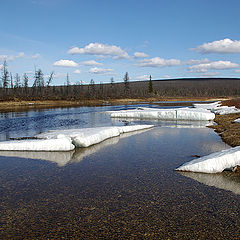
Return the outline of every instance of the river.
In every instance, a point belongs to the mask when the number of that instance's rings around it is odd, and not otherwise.
[[[0,152],[0,239],[7,239],[238,239],[240,235],[240,178],[231,173],[212,174],[180,173],[173,170],[184,163],[193,159],[195,155],[203,156],[220,150],[229,148],[212,129],[207,128],[196,122],[152,121],[135,121],[129,124],[155,124],[152,130],[137,132],[107,140],[94,146],[65,153],[7,152]],[[53,129],[60,129],[81,128],[101,126],[123,125],[127,123],[119,119],[112,120],[104,111],[133,108],[137,106],[149,106],[143,103],[136,105],[66,108],[35,110],[0,114],[0,141],[18,138],[31,137],[38,133]]]

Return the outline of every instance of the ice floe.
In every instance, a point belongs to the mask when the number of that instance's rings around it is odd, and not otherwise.
[[[124,118],[145,119],[149,119],[170,120],[188,120],[203,121],[201,120],[209,121],[214,119],[215,118],[215,114],[206,109],[198,108],[171,108],[167,109],[147,108],[136,108],[138,109],[129,110],[111,111],[105,112],[109,114],[111,118]]]
[[[234,167],[238,165],[240,165],[240,146],[236,147],[218,152],[213,153],[207,156],[202,157],[191,161],[184,164],[175,170],[182,171],[200,172],[205,173],[217,173],[221,172],[226,169]]]
[[[131,126],[122,126],[106,127],[102,127],[79,129],[57,130],[53,130],[48,132],[39,134],[34,137],[39,138],[35,140],[22,140],[8,141],[0,142],[0,151],[4,150],[7,151],[68,151],[72,150],[76,147],[87,147],[101,142],[107,139],[118,136],[123,133],[132,132],[134,131],[148,129],[153,127],[153,125],[133,125]]]
[[[193,106],[194,108],[198,108],[210,110],[215,108],[221,106],[221,101],[216,101],[218,102],[208,103],[200,103],[202,104],[194,103]]]
[[[74,149],[75,147],[72,143],[72,141],[68,138],[57,138],[55,139],[51,139],[31,140],[17,140],[0,142],[0,150],[11,151],[70,151]]]
[[[155,125],[134,125],[130,126],[124,126],[102,127],[92,128],[78,129],[56,130],[51,131],[44,133],[39,134],[34,137],[36,137],[42,139],[54,139],[62,137],[65,138],[67,137],[71,139],[73,144],[77,147],[88,147],[88,146],[96,144],[105,140],[109,138],[115,137],[120,135],[120,134],[134,131],[152,128]]]
[[[0,151],[0,156],[9,157],[17,157],[27,159],[33,159],[51,161],[49,162],[55,163],[60,167],[62,167],[69,163],[77,163],[81,162],[84,158],[89,156],[107,147],[109,147],[118,143],[120,139],[126,138],[134,135],[142,133],[148,130],[149,129],[145,129],[143,130],[135,131],[122,134],[120,136],[109,139],[106,140],[98,144],[93,145],[87,148],[75,148],[74,150],[65,152],[55,152],[51,151],[47,152],[39,151]]]

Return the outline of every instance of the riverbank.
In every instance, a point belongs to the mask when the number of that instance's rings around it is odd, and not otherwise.
[[[221,137],[224,142],[229,145],[233,147],[238,146],[240,146],[240,123],[234,123],[234,119],[240,118],[240,113],[233,113],[235,114],[220,115],[216,115],[215,119],[214,120],[217,124],[218,125],[211,126],[209,127],[214,129]],[[238,108],[240,108],[240,98],[236,98],[234,99],[226,100],[222,102],[222,105],[227,106],[234,106]]]
[[[96,100],[81,100],[77,101],[59,100],[34,101],[4,101],[0,102],[0,112],[23,111],[30,109],[36,109],[66,107],[70,107],[91,106],[98,106],[111,105],[134,104],[138,102],[150,103],[157,102],[189,102],[194,101],[192,102],[200,101],[198,102],[204,101],[208,101],[227,100],[225,99],[200,98],[161,98],[160,97],[156,98],[132,99],[131,98],[123,99],[118,99]],[[171,103],[166,104],[171,106]],[[161,103],[157,104],[161,105]],[[164,105],[167,103],[163,103]]]

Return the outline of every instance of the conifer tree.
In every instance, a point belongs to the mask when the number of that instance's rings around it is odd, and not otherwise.
[[[153,87],[152,78],[150,74],[149,83],[149,93],[153,93]]]

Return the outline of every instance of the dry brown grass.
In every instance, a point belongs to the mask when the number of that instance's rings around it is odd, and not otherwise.
[[[238,146],[240,146],[240,123],[234,123],[233,121],[238,118],[240,118],[240,113],[233,113],[235,114],[220,115],[216,115],[215,119],[213,120],[218,124],[214,126],[211,126],[212,129],[213,127],[218,134],[219,132],[219,134],[224,142],[233,147]],[[235,106],[240,109],[240,98],[237,98],[228,100],[222,102],[222,105],[229,106]]]
[[[113,105],[124,104],[133,104],[137,102],[144,102],[165,101],[207,101],[205,100],[212,101],[218,100],[220,99],[200,98],[165,98],[156,97],[152,98],[146,98],[138,99],[140,98],[134,99],[130,98],[128,99],[112,99],[100,100],[96,99],[90,100],[81,100],[75,101],[61,100],[57,100],[35,101],[21,101],[16,99],[15,101],[4,101],[0,102],[0,112],[19,111],[24,111],[28,109],[32,109],[45,108],[69,107],[84,106],[99,106],[109,104]]]

